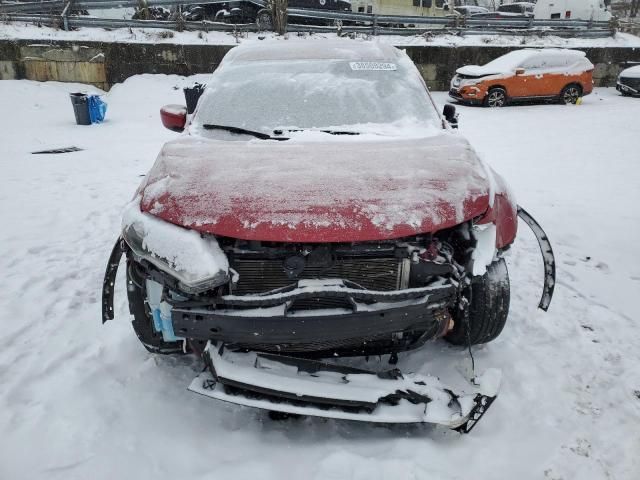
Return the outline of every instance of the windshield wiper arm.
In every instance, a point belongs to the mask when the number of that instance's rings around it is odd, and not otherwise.
[[[237,134],[241,134],[253,136],[260,139],[265,140],[288,140],[288,138],[282,137],[273,137],[265,133],[250,130],[239,127],[222,125],[208,124],[204,124],[202,127],[208,130],[222,130]]]

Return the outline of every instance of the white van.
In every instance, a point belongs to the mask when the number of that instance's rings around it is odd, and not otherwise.
[[[365,13],[381,15],[423,16],[436,16],[441,17],[454,14],[456,13],[449,9],[449,3],[445,0],[351,0],[351,8],[353,12],[360,13]]]
[[[603,21],[609,21],[612,15],[608,8],[610,0],[538,0],[534,9],[534,19],[573,19]]]

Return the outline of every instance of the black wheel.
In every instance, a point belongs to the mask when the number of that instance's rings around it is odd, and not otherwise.
[[[488,266],[485,275],[473,279],[471,286],[471,303],[469,307],[468,323],[461,311],[454,312],[454,327],[444,339],[455,345],[476,345],[490,342],[499,336],[505,325],[508,316],[510,299],[510,286],[507,267],[503,258]]]
[[[490,108],[503,107],[507,102],[507,96],[506,91],[502,88],[497,87],[489,90],[487,95],[484,100],[485,106],[492,107]]]
[[[578,85],[572,84],[563,88],[562,93],[561,91],[560,98],[563,104],[577,104],[578,100],[582,95],[582,88]]]
[[[168,354],[183,353],[183,349],[182,342],[165,342],[161,334],[154,329],[152,316],[148,306],[144,300],[146,296],[145,288],[143,280],[134,273],[130,267],[131,263],[127,261],[127,293],[130,313],[133,315],[132,324],[134,330],[138,338],[144,347],[151,353]]]
[[[257,13],[256,22],[259,28],[260,29],[269,31],[273,30],[273,21],[272,16],[270,11],[266,9],[262,9]]]

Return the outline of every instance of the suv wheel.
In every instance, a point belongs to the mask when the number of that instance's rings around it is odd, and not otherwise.
[[[578,100],[582,95],[582,91],[581,87],[575,84],[564,87],[560,95],[561,101],[565,104],[576,104]]]
[[[507,102],[507,98],[506,91],[502,88],[492,88],[488,93],[485,99],[485,105],[492,108],[499,107],[503,107]]]

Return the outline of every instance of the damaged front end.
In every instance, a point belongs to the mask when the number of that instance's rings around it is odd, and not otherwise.
[[[467,305],[471,279],[502,254],[492,247],[490,253],[478,255],[480,243],[495,245],[495,228],[467,222],[447,230],[395,240],[326,244],[307,244],[249,241],[204,235],[160,221],[136,209],[125,217],[123,237],[117,242],[110,257],[103,287],[103,321],[113,318],[113,288],[120,256],[126,255],[129,294],[139,294],[154,332],[164,342],[201,352],[208,368],[188,387],[196,393],[242,405],[286,413],[385,423],[438,423],[463,432],[469,431],[490,405],[499,389],[499,372],[487,373],[465,394],[456,394],[433,377],[391,370],[376,372],[337,365],[336,357],[392,354],[390,363],[397,361],[397,353],[421,347],[428,340],[446,336],[457,322],[468,321]],[[520,210],[545,249],[545,294],[540,308],[547,308],[553,291],[553,255],[543,232],[527,213]],[[198,265],[188,264],[192,256],[201,259]],[[179,253],[173,250],[178,243],[183,248]]]

